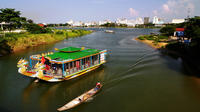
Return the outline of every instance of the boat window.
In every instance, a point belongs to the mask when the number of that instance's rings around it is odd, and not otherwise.
[[[73,68],[72,62],[70,62],[70,69]]]

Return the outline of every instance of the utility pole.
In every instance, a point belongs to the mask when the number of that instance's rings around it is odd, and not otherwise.
[[[191,11],[189,7],[187,13],[188,13],[187,18],[187,20],[189,20]]]

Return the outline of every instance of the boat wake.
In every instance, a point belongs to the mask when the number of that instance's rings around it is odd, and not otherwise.
[[[135,72],[136,73],[132,73],[132,69],[133,71],[139,63],[140,64],[145,58],[146,57],[150,55],[151,55],[157,51],[151,51],[149,52],[144,54],[140,57],[137,59],[136,63],[134,63],[134,64],[129,66],[127,71],[126,71],[123,72],[115,75],[120,76],[116,78],[104,83],[104,87],[106,85],[110,85],[110,87],[112,87],[117,84],[118,84],[122,81],[137,75],[139,75],[139,73]]]
[[[89,98],[84,102],[91,102],[94,98],[95,96]]]

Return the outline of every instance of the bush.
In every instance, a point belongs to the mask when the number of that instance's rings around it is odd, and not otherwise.
[[[145,37],[143,36],[141,36],[137,39],[144,40],[145,40]]]
[[[65,33],[62,31],[56,31],[56,34],[63,35]]]
[[[46,29],[43,29],[44,33],[53,33],[52,29],[48,28],[44,28]]]
[[[150,40],[154,40],[154,36],[150,35],[145,37],[147,38],[145,39]]]
[[[167,26],[162,28],[161,27],[160,32],[164,34],[162,35],[168,36],[172,36],[174,34],[175,30],[175,26]]]
[[[44,28],[36,24],[26,24],[25,27],[27,31],[34,34],[47,33],[52,33],[52,30],[49,28]]]
[[[163,35],[159,35],[158,38],[161,39],[168,39],[170,37]]]

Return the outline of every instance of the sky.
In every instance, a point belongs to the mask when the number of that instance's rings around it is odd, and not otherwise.
[[[191,17],[196,16],[200,16],[200,0],[0,0],[0,8],[14,8],[18,11],[21,11],[22,15],[23,16],[33,20],[34,22],[39,23],[65,23],[70,20],[87,22],[88,21],[97,21],[104,20],[108,19],[114,21],[118,18],[135,19],[139,17],[150,17],[157,16],[163,18],[167,22],[171,21],[174,18],[181,19],[185,18],[189,15]]]

